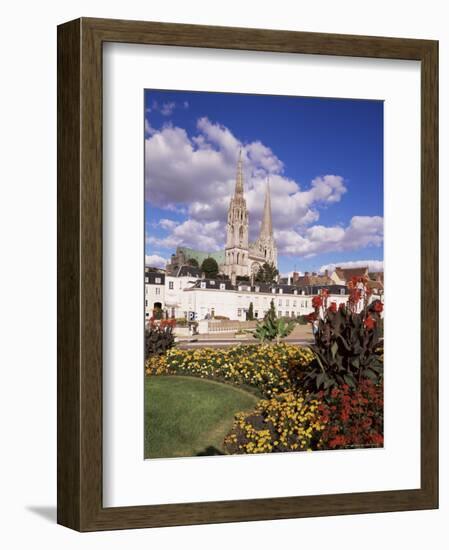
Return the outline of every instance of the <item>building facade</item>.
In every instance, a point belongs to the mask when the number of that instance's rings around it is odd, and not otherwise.
[[[277,316],[295,318],[301,315],[306,315],[314,311],[312,304],[312,298],[320,293],[322,286],[315,286],[300,288],[294,285],[271,285],[262,283],[253,285],[244,283],[234,285],[228,280],[219,280],[192,277],[185,273],[178,277],[166,275],[162,277],[158,274],[152,274],[146,278],[145,291],[145,315],[147,320],[152,317],[154,309],[161,308],[165,318],[181,318],[200,321],[204,319],[223,318],[235,321],[245,321],[251,304],[255,319],[262,319],[268,311],[273,300]],[[330,291],[329,302],[346,303],[348,298],[348,288],[339,284],[326,287]]]
[[[225,254],[225,262],[220,268],[221,272],[228,276],[232,282],[236,282],[237,277],[253,277],[264,263],[273,264],[277,269],[277,250],[273,234],[270,189],[268,180],[266,189],[262,222],[258,239],[254,242],[249,243],[249,216],[244,195],[243,163],[240,151],[237,167],[235,190],[228,209]]]

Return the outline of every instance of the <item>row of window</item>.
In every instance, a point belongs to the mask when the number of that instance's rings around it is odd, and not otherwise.
[[[294,311],[285,311],[283,312],[279,310],[277,313],[278,318],[279,317],[296,317],[297,313]],[[246,317],[247,310],[238,308],[237,312],[237,316],[240,317],[244,316]],[[258,312],[256,311],[255,310],[254,315],[257,320],[258,317]],[[267,315],[267,311],[263,311],[263,315]]]

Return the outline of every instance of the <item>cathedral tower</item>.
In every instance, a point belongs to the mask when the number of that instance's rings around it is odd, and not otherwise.
[[[241,150],[240,151],[238,161],[234,196],[231,199],[228,210],[224,273],[235,280],[235,276],[248,276],[248,249],[249,245],[248,238],[248,229],[249,225],[248,214],[244,193],[243,166]]]
[[[273,235],[273,229],[271,209],[270,184],[267,178],[267,183],[265,197],[263,215],[259,237],[257,241],[258,247],[266,262],[277,267],[277,250]]]

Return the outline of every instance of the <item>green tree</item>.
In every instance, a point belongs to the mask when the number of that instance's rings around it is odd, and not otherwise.
[[[251,321],[254,320],[254,311],[253,302],[250,302],[249,307],[247,314],[247,320]]]
[[[190,266],[199,268],[199,264],[197,260],[194,258],[189,258],[187,262],[188,265]]]
[[[256,274],[255,279],[258,282],[268,283],[272,283],[276,282],[279,272],[274,265],[269,263],[265,262],[259,269]]]
[[[275,308],[274,301],[275,300],[271,299],[270,304],[270,308],[266,315],[265,314],[265,319],[269,317],[270,318],[274,319],[277,317]]]
[[[204,272],[206,277],[209,278],[216,278],[218,274],[219,268],[217,263],[215,259],[210,257],[208,257],[202,262],[201,267],[201,271]]]

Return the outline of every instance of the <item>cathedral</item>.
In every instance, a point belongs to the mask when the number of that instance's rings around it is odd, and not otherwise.
[[[249,219],[244,192],[243,165],[240,151],[238,162],[234,195],[231,199],[228,211],[226,236],[225,255],[224,264],[220,266],[220,270],[225,274],[230,277],[231,281],[235,281],[236,277],[247,276],[252,278],[264,263],[273,264],[277,269],[277,250],[273,235],[270,192],[268,179],[266,189],[262,221],[258,239],[254,242],[249,242]]]
[[[255,242],[249,242],[249,217],[244,193],[243,163],[240,150],[237,167],[235,190],[228,209],[225,249],[214,252],[203,252],[180,246],[176,250],[167,266],[167,274],[174,274],[193,258],[200,267],[203,260],[212,256],[217,262],[220,272],[228,276],[234,285],[238,277],[249,277],[251,280],[264,263],[273,264],[277,269],[277,250],[273,235],[270,192],[269,183],[267,179],[262,221],[259,236]]]

